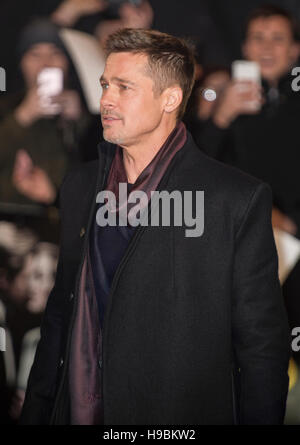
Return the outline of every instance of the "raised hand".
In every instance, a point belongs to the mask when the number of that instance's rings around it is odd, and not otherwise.
[[[12,181],[17,190],[22,194],[34,201],[46,204],[50,204],[54,202],[56,195],[55,188],[45,170],[44,170],[39,167],[34,165],[32,160],[28,154],[24,149],[20,149],[16,155],[12,178]]]
[[[213,116],[214,121],[220,128],[227,128],[231,123],[234,120],[241,114],[255,114],[259,112],[263,101],[261,92],[261,88],[257,83],[242,81],[231,81],[228,85],[219,99],[219,101]]]

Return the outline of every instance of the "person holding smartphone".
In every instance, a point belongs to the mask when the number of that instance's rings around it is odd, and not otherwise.
[[[261,83],[250,77],[242,79],[234,77],[216,100],[213,114],[197,137],[198,143],[205,152],[222,161],[228,162],[267,182],[272,186],[274,197],[273,222],[274,226],[300,237],[300,212],[298,192],[299,187],[298,180],[299,151],[298,146],[299,98],[290,85],[293,79],[291,72],[299,57],[299,37],[297,25],[289,13],[279,7],[267,6],[253,11],[247,21],[242,51],[246,60],[257,65],[261,76]]]
[[[81,99],[77,91],[69,87],[69,82],[71,71],[71,63],[63,43],[60,39],[57,26],[46,20],[39,19],[28,25],[21,34],[18,49],[21,73],[24,81],[24,89],[15,95],[6,94],[0,102],[0,179],[0,201],[18,204],[39,203],[50,204],[56,199],[56,192],[69,165],[72,160],[78,158],[77,147],[87,123]],[[45,77],[44,73],[48,71],[48,78]]]
[[[154,30],[122,29],[110,36],[107,44],[105,69],[99,80],[103,90],[99,104],[105,142],[99,144],[99,159],[70,172],[60,189],[61,243],[55,284],[49,296],[41,330],[41,337],[30,374],[20,423],[30,425],[180,425],[279,424],[283,422],[288,384],[289,333],[277,273],[277,258],[271,224],[271,194],[268,185],[204,155],[196,146],[182,119],[195,79],[195,60],[193,50],[181,39]],[[152,192],[159,191],[173,199],[174,191],[181,197],[193,189],[191,203],[184,202],[185,210],[201,208],[194,192],[204,192],[205,227],[191,237],[186,235],[187,220],[180,223],[172,206],[162,203],[169,224],[159,217]],[[133,224],[131,203],[143,193],[149,206],[140,210],[140,220]],[[101,213],[104,194],[114,201],[104,225]],[[117,189],[123,186],[130,191],[121,197]],[[116,224],[109,217],[116,215]]]
[[[299,142],[300,96],[292,87],[293,80],[292,69],[299,59],[299,36],[297,24],[289,13],[277,7],[270,6],[256,9],[248,18],[242,48],[245,60],[258,63],[262,81],[261,88],[257,82],[243,82],[233,79],[216,101],[213,115],[196,135],[198,144],[207,154],[224,162],[229,163],[263,180],[271,185],[273,196],[272,224],[274,229],[279,229],[300,239],[300,188],[299,171],[300,159]],[[291,329],[300,324],[300,306],[299,301],[300,279],[300,262],[298,262],[284,284],[283,289]],[[299,352],[294,352],[294,358],[300,363]],[[252,100],[256,101],[257,106],[252,106]]]
[[[150,29],[153,19],[153,10],[149,1],[145,0],[63,0],[51,15],[51,20],[55,23],[61,26],[82,29],[95,35],[98,40],[101,47],[104,48],[107,37],[113,32],[121,28],[141,28]]]

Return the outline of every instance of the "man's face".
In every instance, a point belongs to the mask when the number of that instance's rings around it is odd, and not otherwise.
[[[283,17],[275,15],[267,18],[258,18],[252,21],[249,26],[246,41],[243,48],[244,56],[249,60],[257,62],[260,66],[263,78],[270,82],[277,82],[282,75],[286,74],[291,67],[296,61],[299,54],[299,45],[294,41],[289,21]]]
[[[105,140],[126,147],[142,143],[157,129],[161,122],[164,111],[164,99],[163,95],[155,95],[153,91],[154,84],[152,79],[146,74],[147,60],[147,55],[127,53],[111,53],[107,59],[105,70],[101,78],[101,85],[103,89],[102,97],[100,103],[100,109],[103,128],[103,136]]]
[[[68,67],[68,62],[67,58],[63,52],[57,47],[53,44],[47,43],[38,43],[40,44],[33,45],[24,55],[21,60],[21,68],[27,87],[29,88],[33,87],[36,83],[38,74],[42,69],[50,67],[61,68],[66,75]]]

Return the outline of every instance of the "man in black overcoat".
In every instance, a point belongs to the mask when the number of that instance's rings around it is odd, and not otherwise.
[[[66,177],[60,192],[61,220],[61,246],[56,281],[49,298],[41,330],[41,338],[31,372],[21,420],[23,424],[185,425],[214,424],[279,424],[283,423],[288,385],[289,332],[278,279],[277,258],[271,223],[272,193],[267,185],[237,170],[209,158],[199,150],[181,120],[194,80],[195,65],[192,51],[184,42],[172,36],[154,31],[125,29],[113,34],[108,41],[106,67],[100,80],[102,88],[101,115],[105,142],[99,146],[99,159],[75,170]]]

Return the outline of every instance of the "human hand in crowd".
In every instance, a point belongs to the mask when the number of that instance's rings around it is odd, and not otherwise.
[[[61,94],[52,97],[50,103],[45,103],[40,95],[38,91],[38,87],[30,89],[22,103],[17,108],[15,112],[15,118],[19,124],[25,127],[32,125],[38,119],[52,116],[58,114],[62,115],[66,120],[79,120],[81,113],[81,104],[79,96],[76,91],[68,90],[64,90]]]
[[[64,0],[54,12],[51,16],[52,21],[61,26],[72,26],[78,21],[80,17],[87,15],[99,13],[107,8],[108,2],[104,0]]]
[[[29,90],[27,94],[22,102],[15,111],[15,117],[19,124],[26,127],[31,125],[37,120],[42,117],[48,116],[54,113],[47,107],[45,106],[41,100],[40,94],[39,94],[37,85]]]
[[[72,90],[64,90],[62,93],[56,96],[52,97],[52,103],[57,104],[60,110],[60,115],[67,120],[77,120],[80,118],[82,111],[80,98],[77,92]]]
[[[277,228],[294,235],[297,233],[297,227],[295,223],[289,217],[284,214],[279,210],[277,208],[273,207],[272,212],[272,223],[273,229]]]
[[[261,88],[257,83],[246,81],[231,81],[225,89],[223,93],[220,97],[213,116],[213,120],[216,125],[221,128],[227,128],[240,114],[255,114],[259,112],[263,102]]]
[[[135,6],[129,2],[122,4],[119,10],[119,14],[124,27],[133,28],[144,28],[148,29],[151,25],[153,20],[153,11],[148,1],[144,0],[139,6]]]
[[[13,184],[19,192],[32,200],[40,203],[49,204],[54,202],[56,195],[55,188],[50,179],[45,171],[39,167],[34,165],[32,160],[26,151],[22,149],[19,149],[16,155],[12,178]]]

